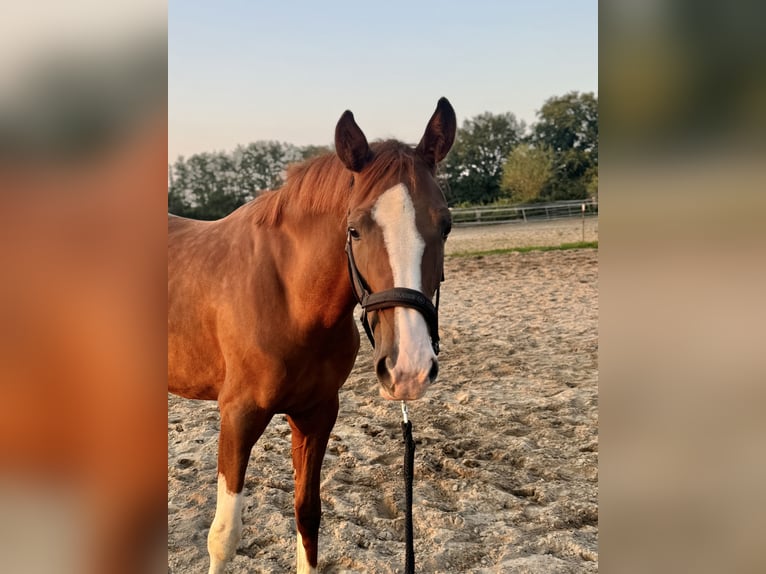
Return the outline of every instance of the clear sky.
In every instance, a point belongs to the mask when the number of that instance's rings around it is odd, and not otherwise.
[[[546,98],[573,90],[598,93],[597,6],[596,0],[304,0],[218,0],[170,0],[168,6],[169,161],[201,151],[227,150],[257,140],[278,140],[300,145],[331,145],[336,121],[345,109],[351,109],[369,140],[392,137],[416,144],[440,96],[446,96],[455,107],[459,123],[482,112],[511,113],[530,124]]]

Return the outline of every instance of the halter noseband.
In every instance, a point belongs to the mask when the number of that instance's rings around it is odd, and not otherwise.
[[[371,293],[368,285],[358,270],[353,256],[351,231],[347,233],[346,251],[348,262],[349,274],[353,292],[362,309],[361,322],[373,348],[375,347],[375,342],[368,319],[368,313],[372,311],[400,306],[414,309],[422,314],[428,327],[434,353],[439,355],[438,312],[440,286],[436,289],[435,305],[420,291],[402,287],[396,287],[375,293]]]

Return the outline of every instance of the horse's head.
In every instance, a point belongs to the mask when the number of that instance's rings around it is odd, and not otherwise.
[[[446,155],[454,141],[456,126],[455,112],[447,99],[441,98],[421,140],[415,148],[393,141],[369,144],[350,111],[345,112],[337,124],[335,138],[336,152],[346,168],[354,172],[348,215],[348,250],[353,287],[365,310],[366,328],[374,346],[374,362],[383,397],[393,400],[413,400],[421,398],[438,374],[438,328],[433,300],[443,276],[444,243],[451,227],[451,218],[444,196],[435,179],[436,166]]]

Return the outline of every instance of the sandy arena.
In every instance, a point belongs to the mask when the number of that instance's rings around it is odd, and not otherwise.
[[[592,249],[447,258],[440,312],[442,347],[439,379],[425,399],[409,407],[416,442],[414,500],[416,571],[423,573],[499,573],[556,574],[598,571],[598,297],[598,251]],[[380,399],[372,366],[370,347],[364,335],[357,363],[340,394],[340,411],[323,466],[319,569],[323,573],[393,574],[404,570],[404,492],[399,404]],[[174,574],[207,572],[206,536],[215,511],[218,411],[215,403],[168,397],[168,570]],[[295,569],[295,532],[289,426],[283,416],[276,416],[253,450],[247,474],[243,537],[228,573],[289,573]],[[582,240],[580,219],[555,222],[455,228],[448,242],[447,254],[515,246],[554,245]],[[598,219],[590,218],[585,221],[585,241],[598,240]]]

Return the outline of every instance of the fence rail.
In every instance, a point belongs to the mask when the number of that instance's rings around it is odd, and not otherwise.
[[[476,225],[561,219],[578,216],[598,216],[598,201],[591,199],[586,200],[571,200],[542,204],[531,204],[515,206],[481,206],[466,208],[450,208],[454,225]]]

